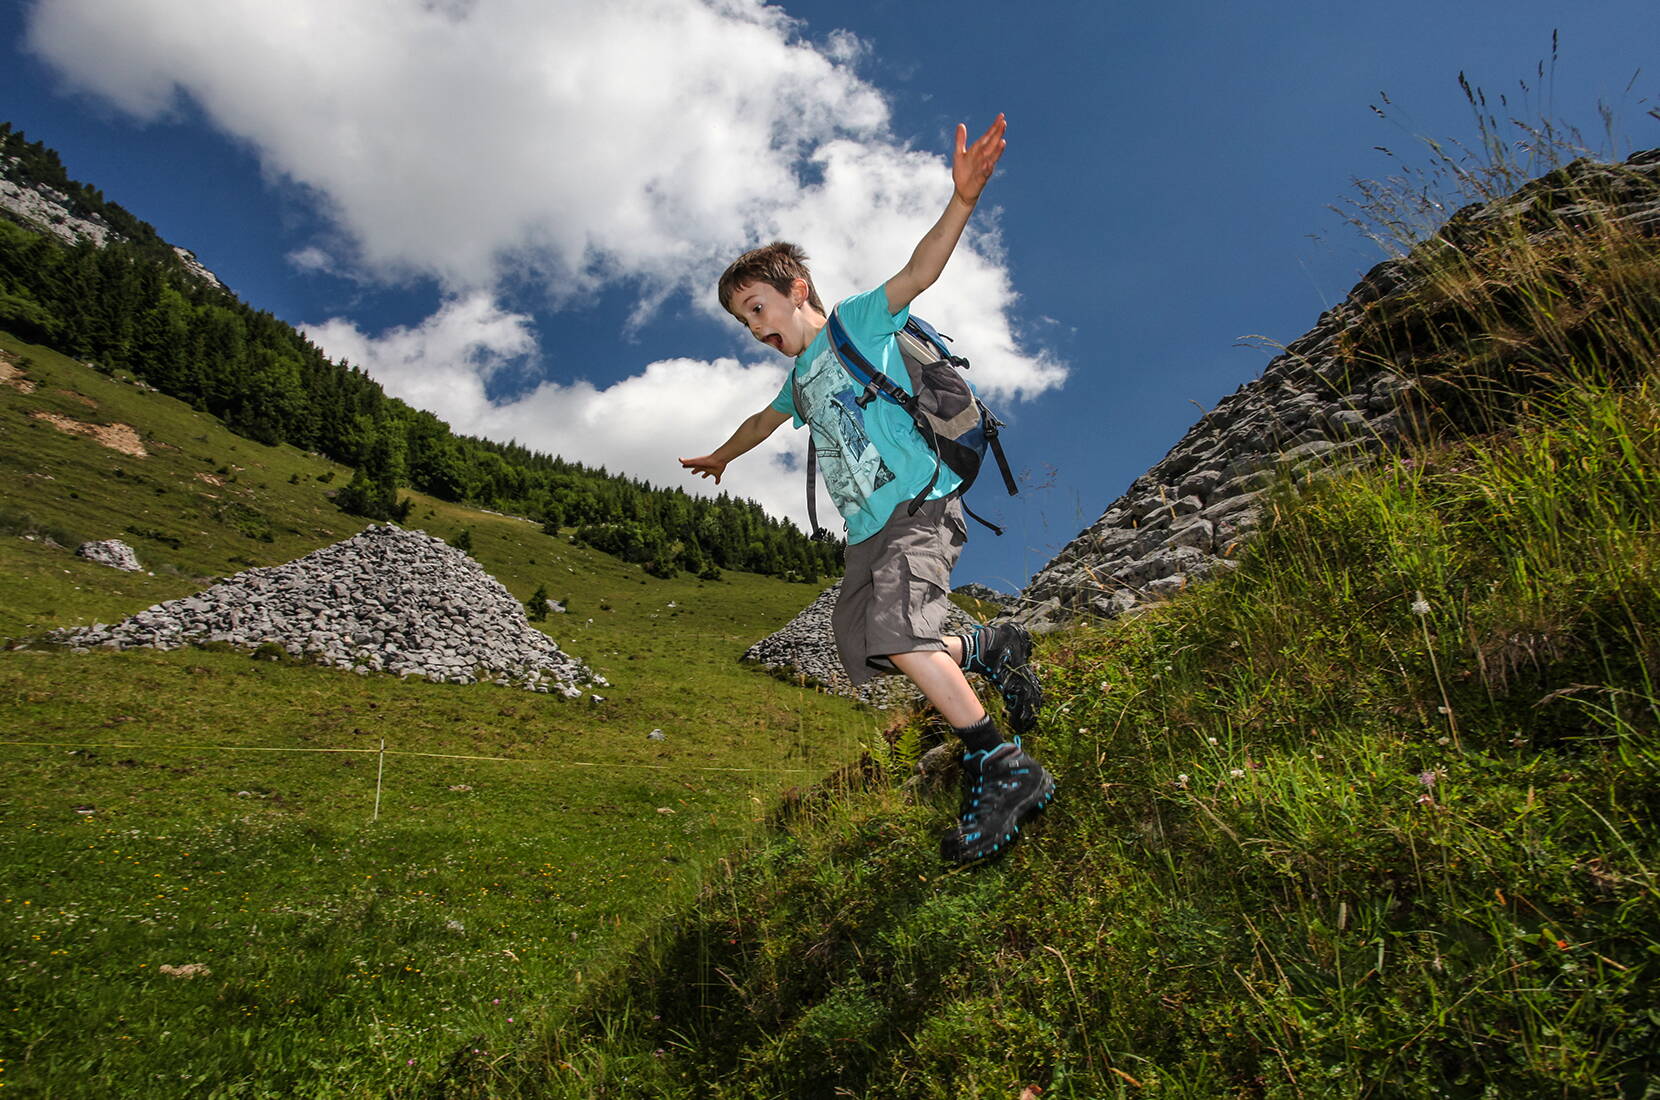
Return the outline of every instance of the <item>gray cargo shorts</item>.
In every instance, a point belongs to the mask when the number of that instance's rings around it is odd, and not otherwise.
[[[946,650],[943,633],[949,608],[950,574],[968,537],[959,499],[953,497],[925,502],[914,515],[909,515],[909,502],[900,505],[877,535],[846,548],[846,571],[831,620],[841,661],[854,685],[861,685],[878,675],[897,671],[885,658],[888,654]]]

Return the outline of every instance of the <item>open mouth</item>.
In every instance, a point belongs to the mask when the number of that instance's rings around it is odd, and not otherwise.
[[[781,352],[783,351],[783,341],[781,335],[774,333],[763,338],[763,342]]]

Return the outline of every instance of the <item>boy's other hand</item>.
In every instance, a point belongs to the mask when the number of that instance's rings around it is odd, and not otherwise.
[[[728,463],[724,460],[718,459],[712,455],[693,458],[682,458],[678,460],[684,468],[702,477],[712,477],[718,485]]]
[[[1005,134],[1007,125],[1005,116],[1000,113],[985,133],[971,145],[966,144],[967,134],[966,125],[958,123],[953,168],[953,178],[956,195],[972,206],[976,204],[1006,146]]]

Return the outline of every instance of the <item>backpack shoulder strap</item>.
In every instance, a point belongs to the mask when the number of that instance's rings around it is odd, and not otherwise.
[[[807,510],[810,538],[814,541],[827,541],[830,533],[820,526],[818,519],[816,490],[817,470],[816,444],[809,427],[807,456],[805,465]],[[805,422],[809,419],[805,393],[792,363],[790,375],[793,401],[797,416]]]
[[[809,433],[809,441],[805,468],[806,478],[807,511],[810,529],[810,540],[815,541],[827,541],[830,535],[819,523],[817,513],[816,480],[817,467],[816,444]]]
[[[868,408],[871,401],[879,397],[909,410],[914,401],[912,395],[906,392],[866,359],[856,346],[839,318],[839,308],[833,308],[828,321],[831,348],[842,365],[865,390],[856,401],[863,408]]]

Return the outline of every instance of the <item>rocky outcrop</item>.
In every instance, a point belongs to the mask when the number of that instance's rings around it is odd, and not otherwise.
[[[117,623],[54,632],[49,640],[84,650],[90,647],[175,649],[193,642],[221,642],[248,649],[274,644],[291,655],[366,674],[375,671],[461,684],[483,680],[572,697],[582,694],[579,684],[606,683],[529,624],[521,604],[470,557],[426,533],[379,525],[287,564],[242,572],[195,595],[158,604]]]
[[[1019,618],[1035,629],[1051,628],[1080,615],[1114,616],[1167,595],[1231,563],[1233,555],[1261,520],[1263,491],[1281,470],[1320,466],[1340,468],[1395,445],[1422,427],[1416,391],[1423,382],[1412,361],[1413,333],[1395,333],[1387,353],[1352,354],[1371,337],[1368,316],[1384,315],[1422,286],[1411,258],[1380,263],[1333,309],[1269,363],[1260,378],[1241,387],[1202,417],[1177,444],[1038,573],[1024,591]],[[1580,161],[1529,184],[1505,200],[1461,209],[1436,236],[1438,248],[1468,248],[1493,224],[1511,217],[1529,234],[1571,232],[1591,219],[1619,224],[1646,236],[1660,235],[1660,151],[1648,151],[1615,166]]]
[[[30,185],[6,177],[19,158],[11,158],[0,165],[6,174],[0,174],[0,208],[71,246],[85,239],[101,249],[111,238],[120,238],[101,217],[84,218],[72,213],[69,195],[42,184]]]
[[[1003,592],[998,591],[978,582],[972,582],[958,586],[952,590],[956,594],[1001,608],[1000,615],[1005,614],[1018,604],[1018,598]]]
[[[0,158],[0,209],[22,222],[49,234],[71,246],[85,240],[102,249],[111,241],[124,239],[103,217],[95,213],[87,217],[76,213],[70,196],[47,185],[12,178],[20,162],[20,157]],[[222,282],[187,249],[171,246],[184,268],[199,279],[215,287],[223,287]]]
[[[132,547],[120,540],[111,539],[84,543],[77,548],[76,553],[78,557],[119,570],[137,572],[142,568]]]
[[[841,587],[839,581],[825,590],[802,612],[782,629],[758,642],[745,652],[743,660],[756,663],[783,676],[801,679],[835,694],[858,699],[878,708],[920,702],[922,697],[905,677],[896,675],[878,677],[857,688],[852,685],[842,666],[833,635],[831,615]],[[973,627],[974,619],[953,604],[946,621],[947,631],[967,631]]]

